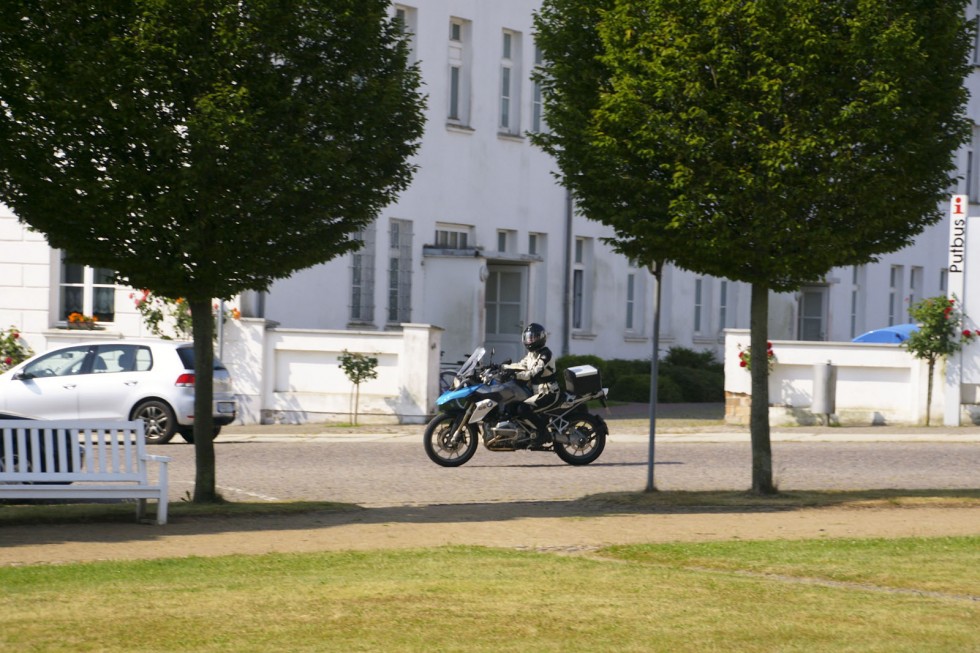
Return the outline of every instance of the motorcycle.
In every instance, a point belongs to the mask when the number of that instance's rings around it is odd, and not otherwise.
[[[563,461],[572,465],[586,465],[596,460],[604,450],[608,428],[602,417],[588,411],[587,402],[597,399],[606,407],[607,389],[601,387],[597,370],[589,365],[571,368],[565,372],[567,391],[562,392],[555,403],[535,413],[519,411],[517,415],[505,419],[501,414],[500,405],[523,402],[532,395],[527,386],[513,379],[513,373],[491,362],[484,363],[486,348],[478,347],[458,370],[450,388],[441,394],[436,403],[438,412],[426,426],[423,445],[429,458],[437,464],[446,467],[460,467],[473,457],[481,440],[487,449],[494,452],[511,452],[519,450],[552,451]]]

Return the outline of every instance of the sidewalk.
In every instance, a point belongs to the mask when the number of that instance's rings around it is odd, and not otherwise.
[[[218,442],[246,442],[323,441],[341,442],[408,441],[421,440],[425,424],[363,424],[354,426],[325,423],[267,424],[231,425],[223,427]],[[940,424],[928,427],[900,425],[828,427],[824,426],[771,426],[770,433],[771,442],[980,442],[980,426],[945,427]],[[721,410],[717,404],[670,404],[658,406],[655,442],[750,442],[750,432],[748,426],[728,425],[723,422]],[[597,412],[609,424],[609,442],[650,442],[649,404],[622,404]]]

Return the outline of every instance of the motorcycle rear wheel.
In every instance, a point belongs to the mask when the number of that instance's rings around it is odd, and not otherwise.
[[[555,452],[561,460],[570,465],[586,465],[596,460],[601,454],[605,445],[608,429],[602,419],[589,413],[570,422],[567,432],[571,440],[569,444],[555,441],[554,446]]]
[[[471,459],[476,452],[479,442],[479,430],[477,426],[472,424],[461,429],[455,441],[451,437],[459,422],[462,418],[462,414],[439,413],[427,424],[424,435],[424,448],[429,458],[438,465],[446,467],[455,467],[463,465]]]

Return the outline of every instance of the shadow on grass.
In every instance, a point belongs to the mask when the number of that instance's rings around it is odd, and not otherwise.
[[[170,524],[160,527],[134,523],[131,503],[20,505],[0,505],[0,546],[55,544],[62,542],[104,542],[153,541],[168,536],[335,528],[355,524],[438,524],[495,522],[541,518],[585,518],[620,515],[663,514],[751,514],[846,506],[851,508],[980,507],[980,490],[876,490],[833,492],[804,491],[762,496],[741,492],[624,492],[593,495],[571,501],[559,501],[447,504],[366,508],[348,504],[314,502],[197,504],[171,503]]]

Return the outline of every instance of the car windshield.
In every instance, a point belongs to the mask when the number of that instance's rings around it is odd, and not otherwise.
[[[181,347],[176,350],[179,356],[185,369],[194,370],[196,369],[194,364],[195,360],[193,347]],[[216,370],[224,370],[226,369],[219,359],[215,356],[213,368]]]

